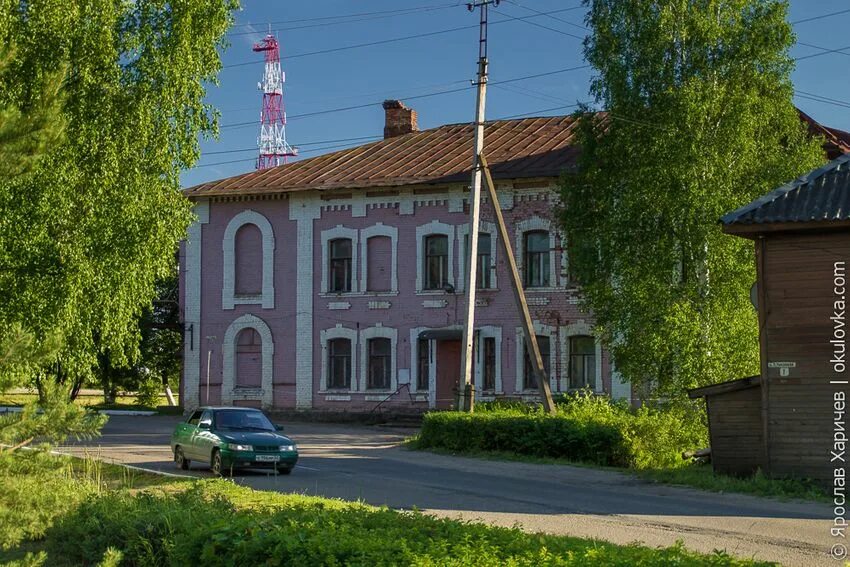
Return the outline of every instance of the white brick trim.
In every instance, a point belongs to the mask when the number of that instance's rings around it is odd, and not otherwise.
[[[373,237],[382,236],[390,238],[391,244],[391,287],[390,292],[397,293],[398,291],[397,261],[398,247],[398,230],[396,227],[378,223],[360,231],[361,258],[360,289],[363,292],[367,292],[369,263],[368,254],[368,240]]]
[[[570,353],[570,337],[577,336],[590,336],[595,338],[595,363],[594,376],[595,382],[594,391],[601,393],[603,392],[602,371],[602,348],[601,341],[595,335],[591,325],[583,321],[578,322],[561,327],[561,338],[564,366],[564,370],[561,380],[562,386],[561,391],[565,392],[569,390],[569,375],[570,367],[569,363]]]
[[[313,317],[314,275],[313,265],[314,257],[313,223],[321,214],[320,200],[314,195],[293,194],[289,201],[289,210],[290,220],[296,220],[296,264],[298,268],[296,278],[296,330],[295,359],[296,409],[308,409],[312,408],[313,388]]]
[[[348,339],[351,343],[351,358],[350,362],[351,374],[350,390],[357,390],[357,368],[358,334],[357,330],[344,327],[339,323],[335,327],[322,330],[320,334],[322,366],[322,371],[320,377],[320,392],[327,392],[328,376],[329,369],[328,360],[328,341],[341,338]],[[342,391],[349,391],[344,389],[334,389],[333,392]]]
[[[517,264],[517,268],[520,274],[524,286],[525,282],[525,260],[524,237],[526,232],[541,230],[547,231],[549,235],[550,251],[549,264],[550,262],[549,286],[541,288],[526,288],[533,292],[540,291],[550,290],[557,287],[561,281],[560,270],[560,261],[563,255],[556,252],[558,237],[555,230],[551,229],[551,220],[535,216],[515,223],[515,256]]]
[[[250,314],[244,314],[232,322],[226,330],[222,345],[223,361],[223,369],[221,393],[221,405],[231,405],[234,399],[241,399],[239,389],[235,383],[235,358],[236,342],[239,332],[247,328],[252,328],[258,332],[262,340],[261,355],[261,362],[262,370],[260,395],[262,406],[267,409],[273,406],[273,368],[274,344],[271,331],[266,323],[257,316]]]
[[[533,321],[535,335],[544,336],[548,336],[550,340],[549,366],[550,370],[549,380],[551,389],[556,391],[557,377],[557,327],[543,324],[538,321]],[[516,327],[516,374],[515,391],[519,393],[532,391],[523,388],[524,384],[524,335],[522,327]]]
[[[359,390],[362,392],[368,392],[372,393],[381,392],[389,393],[395,391],[397,387],[397,329],[388,327],[383,327],[379,322],[376,326],[364,328],[360,330],[359,340],[360,346],[360,369]],[[373,338],[388,338],[391,342],[391,365],[390,369],[391,377],[390,388],[387,390],[371,390],[367,389],[368,377],[368,341]]]
[[[490,269],[491,287],[487,289],[498,289],[497,274],[497,244],[498,234],[495,224],[487,221],[480,221],[479,233],[489,233],[491,242],[490,247],[491,264]],[[465,238],[469,235],[469,223],[457,227],[458,236],[457,239],[457,245],[459,260],[459,274],[458,291],[465,291],[466,279],[467,279],[466,270],[467,255],[464,243]],[[480,273],[478,279],[479,283],[481,279]]]
[[[483,326],[478,329],[479,333],[478,335],[474,383],[476,386],[476,394],[479,395],[483,392],[483,380],[484,358],[483,339],[491,337],[495,339],[495,393],[503,393],[502,376],[502,328],[498,326]]]
[[[258,212],[248,209],[237,214],[230,220],[225,230],[222,243],[223,251],[223,269],[222,310],[232,310],[236,304],[259,304],[265,309],[274,309],[274,260],[275,240],[272,227],[267,218]],[[235,294],[235,237],[238,229],[247,224],[254,224],[260,229],[262,236],[262,292],[260,296],[240,297]]]
[[[426,236],[435,235],[443,235],[447,236],[448,244],[448,282],[457,289],[457,285],[454,275],[454,262],[455,226],[434,220],[426,224],[420,225],[416,227],[417,264],[416,287],[417,292],[422,292],[424,283],[424,265],[425,255],[424,240]]]
[[[329,245],[330,241],[337,239],[350,239],[352,244],[351,273],[351,288],[350,292],[339,292],[339,294],[353,293],[357,293],[357,268],[358,232],[356,229],[344,227],[343,225],[338,225],[333,228],[321,231],[321,244],[322,248],[321,255],[322,265],[321,272],[321,293],[328,293],[337,294],[338,292],[329,292],[329,267],[330,269]]]
[[[193,410],[200,406],[201,332],[201,305],[202,225],[209,222],[209,201],[199,201],[192,207],[197,219],[189,226],[184,248],[184,287],[184,324],[186,328],[192,325],[192,332],[183,333],[184,355],[183,394],[181,402],[185,410]]]

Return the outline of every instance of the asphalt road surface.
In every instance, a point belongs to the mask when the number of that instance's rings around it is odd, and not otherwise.
[[[257,489],[300,493],[353,500],[400,509],[417,508],[433,515],[482,521],[501,526],[517,525],[528,531],[598,538],[621,544],[638,541],[651,546],[668,546],[681,539],[689,549],[707,553],[720,548],[735,556],[772,561],[794,566],[841,565],[828,554],[836,541],[830,536],[831,510],[826,504],[776,501],[734,494],[721,494],[654,484],[619,473],[577,467],[490,461],[407,450],[398,444],[413,430],[348,425],[285,423],[285,433],[297,441],[302,458],[291,476],[274,476],[265,471],[238,472],[235,481]],[[184,474],[173,466],[169,444],[170,434],[179,416],[112,416],[99,439],[63,450],[79,454],[86,452],[108,461],[121,462],[153,470]],[[205,465],[193,463],[189,474],[200,477],[211,476]]]

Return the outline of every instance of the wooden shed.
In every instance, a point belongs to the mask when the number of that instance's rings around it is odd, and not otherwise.
[[[759,312],[761,373],[759,379],[749,378],[690,391],[690,396],[707,398],[713,459],[716,471],[743,474],[759,468],[771,476],[795,476],[831,481],[835,465],[830,461],[837,418],[844,422],[844,405],[848,392],[850,355],[846,354],[846,303],[850,285],[850,155],[844,155],[720,219],[725,233],[754,240],[757,266],[757,284],[753,294]],[[761,451],[754,448],[754,443],[761,443]]]

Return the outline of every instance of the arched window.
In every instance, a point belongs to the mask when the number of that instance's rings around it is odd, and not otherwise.
[[[352,340],[345,338],[328,339],[327,346],[328,364],[327,389],[350,389],[351,385],[352,353]]]
[[[391,388],[391,374],[392,368],[391,364],[392,344],[390,338],[376,338],[368,339],[368,366],[367,389],[385,390]]]
[[[424,285],[424,290],[442,290],[449,282],[449,253],[448,236],[441,234],[430,235],[425,237],[424,247],[425,251],[424,266],[424,272],[425,276]]]
[[[545,335],[536,335],[537,342],[543,363],[543,367],[547,377],[551,378],[551,348],[550,337]],[[537,381],[535,376],[528,349],[524,347],[524,358],[523,389],[538,389]]]
[[[549,287],[550,283],[550,240],[548,231],[537,230],[525,232],[523,245],[524,257],[524,283],[526,288],[545,287]]]
[[[263,249],[262,234],[258,226],[252,223],[243,224],[237,231],[235,238],[235,295],[258,295],[262,293]]]
[[[569,389],[579,389],[587,387],[595,388],[596,378],[596,342],[593,336],[577,335],[569,337]]]
[[[240,388],[260,388],[262,384],[262,341],[259,333],[253,327],[247,327],[240,331],[236,340],[236,366],[235,387]]]
[[[352,240],[348,238],[338,238],[329,241],[328,245],[329,247],[329,292],[341,293],[350,292],[352,289]]]

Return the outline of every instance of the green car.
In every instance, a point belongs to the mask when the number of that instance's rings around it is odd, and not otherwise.
[[[281,434],[282,427],[271,422],[262,411],[250,408],[230,407],[209,407],[196,410],[187,419],[176,426],[171,439],[171,446],[175,463],[180,469],[187,470],[192,462],[208,463],[213,473],[218,476],[229,473],[238,468],[272,468],[282,474],[290,474],[298,459],[297,447],[291,439]]]

